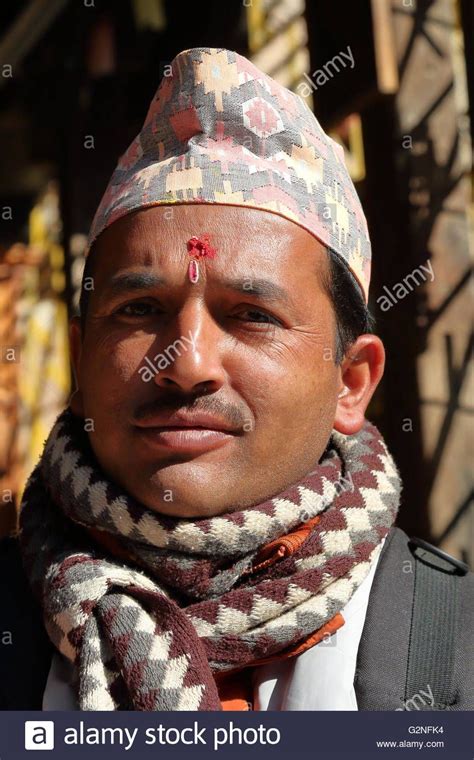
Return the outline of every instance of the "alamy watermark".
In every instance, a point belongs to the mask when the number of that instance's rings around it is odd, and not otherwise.
[[[353,492],[355,488],[351,472],[347,472],[346,476],[342,474],[334,484],[335,493],[333,497],[326,502],[323,502],[323,508],[329,506],[332,502],[332,498],[338,497],[342,493],[348,491]],[[300,514],[300,519],[303,524],[317,515],[310,515],[305,508]],[[308,473],[307,477],[318,471],[316,470]],[[318,514],[322,511],[323,510],[319,510]]]
[[[143,381],[148,382],[154,378],[160,371],[168,368],[178,356],[180,357],[182,351],[186,351],[191,345],[194,351],[196,349],[193,332],[189,330],[189,337],[182,336],[169,345],[163,352],[157,354],[152,360],[148,357],[144,358],[145,365],[141,367],[138,371]]]
[[[395,283],[390,289],[385,284],[383,288],[385,295],[379,296],[376,300],[379,304],[382,311],[386,312],[399,301],[406,297],[409,293],[413,291],[414,287],[426,282],[428,272],[431,276],[430,282],[433,282],[435,276],[432,266],[431,261],[427,260],[426,265],[421,264],[399,282]]]
[[[301,97],[306,98],[310,96],[312,91],[315,91],[329,81],[350,63],[350,69],[354,68],[355,62],[350,46],[348,44],[346,51],[341,51],[325,63],[321,68],[317,69],[310,75],[304,72],[303,76],[306,81],[300,83],[296,86],[296,90]]]
[[[415,710],[419,711],[422,707],[427,706],[433,708],[434,704],[434,698],[432,690],[428,683],[425,689],[421,689],[409,699],[404,701],[402,707],[396,708],[396,711],[408,711]]]

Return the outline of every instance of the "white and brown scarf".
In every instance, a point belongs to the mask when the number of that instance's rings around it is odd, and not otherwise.
[[[221,516],[197,519],[181,519],[163,516],[139,504],[108,479],[95,458],[80,420],[69,409],[61,414],[51,432],[42,457],[26,487],[20,515],[20,541],[26,573],[42,607],[46,629],[54,645],[74,666],[78,703],[81,710],[221,710],[215,676],[281,653],[320,629],[346,605],[378,557],[382,541],[395,521],[400,495],[400,478],[378,430],[367,421],[359,433],[350,437],[333,432],[327,448],[314,470],[298,483],[265,502]],[[310,520],[312,527],[302,545],[290,556],[280,553],[275,562],[253,562],[263,547]],[[91,538],[98,530],[121,550],[113,554]]]

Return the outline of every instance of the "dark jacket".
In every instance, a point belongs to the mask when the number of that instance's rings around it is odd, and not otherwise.
[[[414,559],[409,539],[399,528],[393,528],[387,537],[372,585],[366,619],[360,645],[354,686],[360,710],[387,710],[406,709],[406,701],[415,695],[407,690],[407,672],[409,657],[409,644],[413,637],[413,618],[415,574],[412,570]],[[0,710],[42,710],[42,700],[54,650],[46,634],[38,605],[32,596],[22,566],[17,539],[9,538],[0,541]],[[434,709],[474,710],[474,575],[469,573],[456,578],[458,601],[456,634],[453,638],[448,669],[453,682],[447,705]],[[430,632],[438,630],[443,610],[434,611],[425,628],[421,626],[421,641],[428,651],[430,647]],[[440,664],[435,662],[434,673],[420,676],[422,687],[433,686],[430,682],[439,677]],[[407,709],[419,709],[415,702]]]

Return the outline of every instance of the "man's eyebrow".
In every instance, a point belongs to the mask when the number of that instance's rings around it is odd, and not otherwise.
[[[104,289],[104,293],[108,296],[116,296],[126,292],[144,290],[166,285],[166,281],[160,276],[151,272],[130,272],[128,273],[116,274],[110,280]]]
[[[243,278],[219,280],[216,285],[235,291],[240,294],[260,297],[268,301],[290,303],[290,294],[285,288],[272,281],[262,278],[243,277]],[[159,275],[151,272],[128,272],[114,275],[103,290],[105,297],[114,297],[130,291],[138,291],[167,286],[167,281]]]
[[[290,303],[290,294],[286,289],[276,283],[266,279],[258,278],[246,277],[241,279],[227,279],[221,282],[223,286],[239,293],[258,296],[270,301],[282,301],[286,303]]]

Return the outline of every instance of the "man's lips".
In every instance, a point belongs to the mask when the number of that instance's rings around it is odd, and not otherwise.
[[[174,413],[160,413],[141,420],[135,424],[143,438],[153,445],[163,449],[186,452],[197,453],[220,447],[237,436],[241,431],[219,417],[210,413],[185,411]]]
[[[148,429],[151,428],[158,429],[187,429],[192,428],[223,431],[230,433],[236,433],[241,432],[240,429],[225,420],[221,417],[214,414],[200,411],[192,411],[184,411],[170,413],[162,412],[148,416],[140,420],[135,423],[137,427]]]

